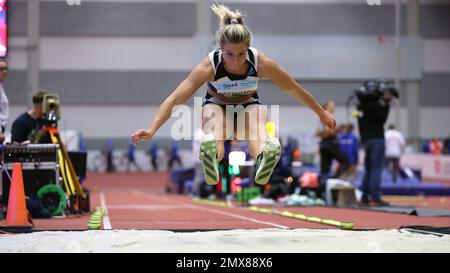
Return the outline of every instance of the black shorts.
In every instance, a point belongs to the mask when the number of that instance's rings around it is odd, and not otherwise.
[[[225,112],[227,106],[231,106],[235,107],[239,105],[242,105],[244,109],[248,106],[251,105],[259,105],[261,104],[259,98],[257,94],[252,95],[251,99],[249,99],[249,102],[233,104],[227,104],[222,102],[214,97],[208,93],[207,93],[203,100],[202,107],[208,104],[214,104],[220,106]],[[238,125],[238,112],[235,110],[233,114],[233,122],[234,126],[233,131],[233,137],[227,136],[227,139],[230,140],[237,139],[235,135],[237,133]]]
[[[203,100],[202,107],[208,104],[215,104],[220,106],[225,109],[226,106],[229,105],[234,106],[241,105],[245,108],[249,105],[257,104],[260,105],[260,100],[257,94],[255,92],[254,96],[253,94],[249,102],[243,103],[229,104],[225,103],[221,103],[220,100],[214,97],[208,93],[207,92]]]

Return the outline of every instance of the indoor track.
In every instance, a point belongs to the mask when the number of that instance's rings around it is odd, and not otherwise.
[[[91,209],[102,206],[106,210],[101,229],[126,230],[132,229],[147,230],[193,231],[216,230],[249,229],[264,229],[268,228],[287,229],[309,228],[314,229],[336,229],[336,227],[272,214],[265,214],[251,211],[248,206],[242,206],[234,201],[231,207],[223,207],[193,202],[188,195],[169,194],[164,191],[169,178],[167,173],[158,173],[125,173],[105,174],[89,173],[84,186],[91,190]],[[275,207],[276,209],[344,222],[354,222],[354,230],[393,229],[409,225],[423,225],[439,227],[450,226],[450,217],[425,217],[394,213],[378,212],[359,209],[349,209],[330,207]],[[64,218],[42,219],[33,219],[35,226],[34,230],[50,231],[57,230],[86,230],[90,216],[70,215]],[[446,197],[385,197],[394,205],[408,205],[445,210],[450,210],[450,200]]]

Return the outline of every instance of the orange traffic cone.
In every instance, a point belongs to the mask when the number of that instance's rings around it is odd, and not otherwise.
[[[7,211],[6,222],[6,226],[22,227],[26,228],[31,226],[29,220],[26,205],[24,186],[23,179],[22,168],[21,163],[14,163],[13,168],[8,204]]]

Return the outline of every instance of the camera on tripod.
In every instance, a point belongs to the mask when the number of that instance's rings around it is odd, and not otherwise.
[[[42,104],[43,118],[45,122],[45,125],[55,127],[57,127],[57,123],[60,118],[61,118],[60,107],[59,98],[57,94],[53,93],[48,93],[44,95]]]
[[[383,96],[384,91],[389,91],[393,97],[399,98],[399,94],[397,89],[389,83],[387,81],[377,80],[367,80],[369,81],[365,81],[359,89],[354,90],[355,94],[357,98],[360,102],[365,100],[372,99],[378,99]]]

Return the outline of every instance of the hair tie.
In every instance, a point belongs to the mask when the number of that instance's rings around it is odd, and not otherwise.
[[[239,24],[238,20],[234,18],[232,20],[231,18],[230,24]]]

